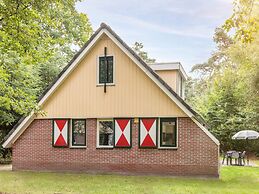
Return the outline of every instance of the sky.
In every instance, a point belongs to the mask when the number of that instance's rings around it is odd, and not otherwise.
[[[223,24],[226,19],[232,14],[232,0],[145,0],[108,0],[88,0],[77,3],[76,7],[78,11],[87,14],[94,30],[97,30],[101,23],[105,22],[131,47],[135,41],[144,43],[144,50],[147,51],[151,58],[155,58],[157,62],[171,62],[180,61],[189,76],[191,68],[195,64],[205,62],[210,56],[215,47],[213,40],[213,36],[215,28]]]

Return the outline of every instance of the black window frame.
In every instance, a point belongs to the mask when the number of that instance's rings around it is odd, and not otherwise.
[[[72,138],[71,139],[71,143],[72,147],[86,147],[86,138],[87,132],[86,123],[86,119],[72,119],[71,128],[71,134]],[[84,121],[85,130],[85,134],[84,139],[85,137],[85,143],[83,144],[74,144],[74,125],[75,121]]]
[[[100,80],[101,76],[101,61],[105,59],[105,56],[100,56],[98,62],[98,84],[101,85],[105,84],[105,83],[109,85],[110,84],[114,84],[114,56],[106,56],[107,60],[109,61],[109,59],[112,59],[112,71],[111,75],[112,75],[111,81],[109,81],[109,77],[106,81],[107,82],[103,81]],[[108,66],[109,64],[109,63],[108,61]]]
[[[177,136],[178,131],[177,118],[173,117],[171,118],[160,118],[159,133],[160,138],[159,147],[164,148],[176,148],[178,147],[177,142],[178,141]],[[175,122],[175,132],[174,136],[175,140],[173,145],[162,145],[162,134],[163,136],[162,130],[162,126],[163,122],[171,122],[169,121],[173,122],[171,121]]]
[[[112,149],[115,147],[114,144],[114,133],[115,129],[114,131],[115,126],[114,122],[114,118],[108,118],[106,119],[98,119],[97,126],[97,148]],[[100,142],[100,122],[108,122],[106,121],[111,122],[112,122],[112,128],[113,132],[111,133],[112,135],[112,139],[111,141],[112,145],[101,145]]]

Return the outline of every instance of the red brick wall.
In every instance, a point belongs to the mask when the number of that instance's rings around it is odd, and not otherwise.
[[[96,149],[96,119],[87,119],[87,148],[83,149],[73,148],[52,148],[52,120],[35,120],[20,137],[13,146],[13,170],[29,170],[72,171],[101,172],[106,172],[134,174],[154,174],[177,175],[197,175],[218,176],[218,147],[193,121],[189,118],[178,118],[178,149],[175,150],[171,149],[164,150],[160,149],[138,149],[138,124],[134,122],[132,133],[132,148]]]

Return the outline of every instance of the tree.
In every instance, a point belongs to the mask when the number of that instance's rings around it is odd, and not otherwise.
[[[220,139],[221,143],[221,149],[225,150],[233,148],[233,147],[236,142],[230,141],[233,134],[240,130],[244,130],[245,129],[243,120],[244,116],[242,110],[244,106],[244,102],[242,99],[242,90],[235,84],[238,80],[238,78],[232,71],[228,69],[229,70],[225,70],[224,74],[215,79],[213,84],[213,88],[208,93],[204,103],[207,105],[204,108],[204,116],[206,120],[207,120],[212,132],[216,135],[216,137]]]
[[[1,49],[14,50],[21,54],[30,54],[26,56],[31,60],[37,62],[44,57],[50,57],[50,54],[55,50],[59,50],[59,47],[75,45],[82,46],[84,42],[88,39],[92,32],[92,30],[86,15],[79,13],[75,10],[75,3],[78,1],[72,0],[65,1],[53,0],[48,0],[44,1],[36,0],[21,0],[17,1],[11,0],[1,1],[0,8],[0,25]]]
[[[143,60],[147,63],[155,63],[156,60],[152,58],[149,58],[148,53],[144,51],[143,50],[144,46],[143,43],[135,42],[132,48],[142,59]]]
[[[78,12],[75,8],[75,4],[78,0],[69,0],[65,1],[55,0],[18,0],[5,0],[0,2],[0,127],[2,137],[9,131],[11,127],[20,117],[28,114],[31,110],[36,109],[36,100],[41,93],[57,75],[60,71],[67,63],[71,59],[75,52],[74,48],[81,47],[89,38],[92,33],[91,25],[86,15]]]
[[[223,28],[227,31],[225,32],[229,32],[232,30],[236,31],[235,32],[235,39],[238,40],[242,41],[244,43],[248,43],[253,41],[255,36],[254,31],[255,33],[258,29],[258,14],[255,9],[258,9],[258,2],[255,1],[257,0],[234,0],[233,5],[234,5],[233,9],[233,13],[230,18],[226,20],[223,26]]]
[[[29,112],[37,97],[42,91],[53,79],[58,74],[60,70],[72,57],[74,53],[72,46],[82,46],[92,33],[92,29],[86,15],[77,12],[75,8],[75,0],[62,1],[54,0],[41,1],[37,0],[22,0],[18,1],[10,0],[0,2],[0,52],[1,56],[0,65],[3,74],[2,78],[1,97],[4,102],[0,104],[0,109],[2,113],[0,117],[0,125],[6,125],[11,124],[21,116]],[[14,70],[12,67],[18,67]]]
[[[230,149],[246,149],[243,141],[232,141],[231,137],[235,132],[246,129],[259,130],[259,66],[258,62],[259,42],[258,22],[259,14],[258,3],[248,0],[234,0],[234,6],[233,15],[226,21],[222,27],[216,29],[214,37],[214,41],[217,45],[217,49],[208,60],[206,63],[195,65],[192,70],[199,73],[199,77],[194,80],[190,80],[189,85],[192,85],[188,89],[188,100],[203,116],[209,125],[211,131],[220,141],[221,145],[221,149],[225,150]],[[250,150],[254,152],[258,151],[259,144],[254,143]],[[232,36],[229,32],[232,31]]]
[[[32,65],[27,65],[23,58],[18,55],[15,51],[8,51],[4,53],[0,52],[0,126],[9,125],[16,121],[20,116],[25,114],[32,110],[35,105],[36,95],[38,90],[37,88],[38,78],[35,74],[35,70]]]
[[[211,57],[207,60],[207,62],[201,64],[197,64],[192,67],[192,72],[196,72],[200,73],[202,77],[206,77],[210,80],[215,74],[222,73],[225,67],[229,64],[228,61],[228,57],[226,52],[229,47],[233,44],[233,39],[229,36],[227,34],[224,30],[224,29],[219,27],[215,29],[215,31],[213,39],[217,46],[217,50],[213,52]]]

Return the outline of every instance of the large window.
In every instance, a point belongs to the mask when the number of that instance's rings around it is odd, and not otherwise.
[[[86,146],[86,120],[82,119],[73,119],[72,122],[72,146]]]
[[[100,120],[99,119],[97,128],[98,132],[97,134],[98,136],[97,142],[98,140],[97,146],[100,147],[113,147],[113,141],[114,127],[113,120],[111,119],[109,120]]]
[[[107,56],[106,58],[104,57],[99,57],[99,76],[99,84],[102,84],[106,83],[110,84],[114,83],[114,74],[113,76],[114,69],[113,60],[113,56]]]
[[[160,147],[177,147],[177,119],[175,118],[161,118],[160,121]]]

